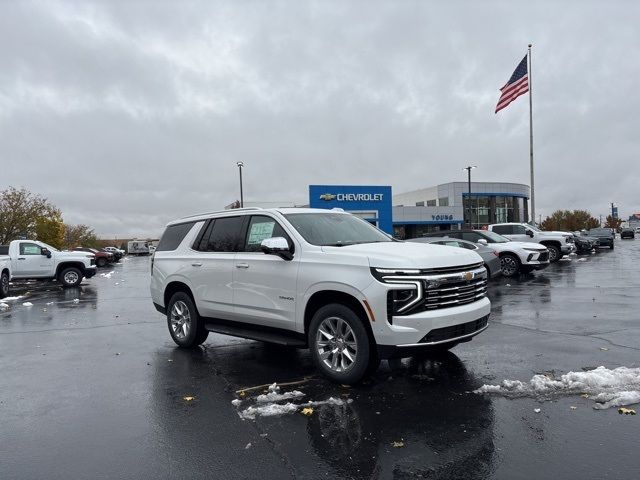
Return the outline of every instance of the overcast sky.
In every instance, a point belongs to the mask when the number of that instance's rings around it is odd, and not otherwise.
[[[473,180],[529,183],[528,103],[525,95],[497,114],[493,113],[501,88],[533,42],[534,139],[536,162],[537,212],[546,215],[559,208],[586,208],[595,215],[607,213],[610,200],[618,203],[622,217],[640,210],[639,120],[640,96],[633,85],[640,77],[640,2],[393,1],[173,2],[24,2],[0,1],[0,189],[23,186],[48,198],[62,210],[66,223],[89,223],[101,236],[158,236],[167,221],[183,215],[218,209],[239,198],[236,161],[244,161],[245,201],[307,201],[309,184],[391,184],[395,193],[467,178],[461,168],[474,164]]]

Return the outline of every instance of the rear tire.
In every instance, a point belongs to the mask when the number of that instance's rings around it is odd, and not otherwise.
[[[71,288],[79,286],[83,278],[83,274],[78,268],[74,267],[68,267],[61,271],[58,277],[58,281],[62,284],[63,288]]]
[[[372,346],[366,329],[361,318],[347,306],[340,304],[329,304],[319,309],[314,315],[309,326],[308,337],[308,342],[312,358],[317,369],[332,381],[342,384],[355,384],[363,378],[372,365],[372,359],[375,365],[377,355],[371,356]]]
[[[101,258],[96,259],[96,263],[97,267],[103,268],[101,267],[103,267],[107,264],[107,260],[106,259],[101,257]]]
[[[519,273],[520,269],[520,262],[517,256],[509,253],[505,253],[500,257],[502,273],[504,277],[514,277]]]
[[[0,277],[0,299],[7,297],[9,293],[9,275],[7,272],[3,272]]]
[[[167,306],[167,323],[170,334],[175,343],[179,346],[185,348],[193,348],[198,346],[204,342],[207,338],[209,333],[204,327],[204,322],[200,316],[191,297],[186,292],[176,292],[171,298]]]

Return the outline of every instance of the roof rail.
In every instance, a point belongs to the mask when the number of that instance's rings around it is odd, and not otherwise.
[[[244,208],[239,208],[223,210],[219,210],[211,212],[205,212],[197,214],[181,217],[181,219],[185,219],[190,218],[207,215],[211,215],[213,214],[240,211],[262,210],[262,208],[258,207],[242,207]]]

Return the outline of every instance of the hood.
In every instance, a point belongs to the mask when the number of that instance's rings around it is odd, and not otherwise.
[[[531,242],[522,242],[512,241],[507,243],[497,244],[489,244],[489,246],[494,245],[501,245],[515,247],[520,248],[531,249],[546,250],[547,248],[543,245],[539,243]]]
[[[557,236],[561,236],[559,235],[566,236],[574,236],[574,234],[569,232],[561,231],[543,231],[538,233],[544,236],[551,236],[549,235]]]
[[[482,262],[482,258],[476,252],[455,247],[420,243],[400,242],[373,243],[359,244],[341,247],[322,247],[323,251],[336,255],[359,256],[368,258],[371,267],[424,269],[429,268],[451,267],[467,265]]]
[[[56,256],[68,258],[92,258],[96,256],[92,253],[90,252],[78,251],[58,251],[57,253],[56,251]]]

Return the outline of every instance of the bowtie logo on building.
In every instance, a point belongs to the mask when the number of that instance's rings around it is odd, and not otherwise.
[[[335,194],[326,193],[321,195],[318,197],[322,200],[329,201],[337,199]]]

